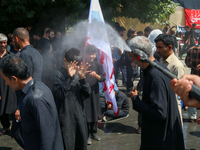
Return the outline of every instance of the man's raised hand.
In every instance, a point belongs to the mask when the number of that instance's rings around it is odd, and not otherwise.
[[[89,66],[87,62],[83,67],[82,62],[80,66],[79,65],[77,69],[79,78],[81,79],[85,79],[86,78],[86,74],[91,72],[92,71],[88,71],[88,70],[90,66],[90,64]]]
[[[71,61],[67,68],[69,76],[73,77],[76,72],[78,62],[74,61],[74,62]]]

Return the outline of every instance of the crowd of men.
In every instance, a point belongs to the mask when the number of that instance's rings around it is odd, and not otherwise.
[[[62,45],[62,33],[45,27],[42,38],[38,33],[32,33],[30,28],[26,29],[22,27],[15,29],[9,40],[3,33],[0,33],[0,65],[1,69],[0,82],[0,118],[3,128],[0,132],[0,135],[11,134],[22,148],[27,149],[60,150],[64,149],[69,150],[86,150],[88,145],[92,144],[91,138],[100,142],[100,138],[97,134],[97,126],[99,118],[106,122],[120,118],[129,116],[129,102],[127,96],[117,89],[119,74],[121,70],[123,83],[131,97],[133,107],[138,113],[138,133],[141,133],[141,150],[150,149],[165,149],[184,150],[183,128],[181,102],[173,91],[180,95],[184,93],[176,92],[179,87],[183,88],[178,81],[174,79],[170,86],[170,79],[160,71],[149,65],[149,63],[139,61],[133,51],[138,50],[142,52],[152,61],[166,69],[180,79],[185,73],[185,69],[182,63],[179,59],[186,51],[187,55],[185,61],[187,66],[192,68],[191,73],[198,75],[200,66],[199,59],[199,47],[195,47],[195,32],[196,25],[193,23],[193,28],[189,31],[188,26],[185,27],[186,31],[184,40],[185,44],[182,50],[178,50],[176,35],[176,28],[167,26],[163,31],[147,27],[142,31],[137,31],[133,28],[128,29],[126,42],[130,47],[133,52],[122,51],[116,47],[112,48],[115,82],[115,94],[119,111],[119,115],[115,116],[112,110],[112,105],[105,101],[101,107],[99,92],[99,83],[104,82],[105,78],[104,72],[100,63],[96,61],[97,49],[93,44],[86,47],[86,64],[82,64],[82,55],[79,49],[73,48],[65,49]],[[199,107],[198,103],[189,105],[189,111],[191,122],[197,120],[196,109],[191,107]],[[115,28],[120,37],[124,37],[127,30],[116,23]],[[133,85],[134,80],[140,74],[140,79],[138,85]],[[12,128],[10,122],[10,115],[13,117]],[[190,78],[187,76],[187,83],[191,85]],[[142,102],[138,95],[141,91],[142,95]],[[179,52],[179,58],[175,54]],[[186,77],[183,82],[186,84]],[[140,68],[140,73],[138,73],[139,66]],[[187,105],[185,97],[184,102]],[[102,113],[101,108],[105,110]]]

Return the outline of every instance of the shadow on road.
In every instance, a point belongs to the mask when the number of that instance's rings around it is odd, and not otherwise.
[[[129,134],[133,134],[137,133],[135,128],[130,126],[125,125],[120,123],[101,123],[101,126],[100,124],[99,129],[103,130],[105,133],[120,133],[124,134],[125,133]]]
[[[12,150],[14,148],[4,147],[0,147],[0,150]]]

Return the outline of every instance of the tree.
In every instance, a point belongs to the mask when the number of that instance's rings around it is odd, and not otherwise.
[[[90,0],[0,0],[1,7],[0,8],[0,15],[1,13],[0,21],[1,27],[0,32],[6,33],[11,32],[17,27],[22,26],[24,27],[29,25],[34,26],[38,30],[42,31],[44,27],[58,28],[63,30],[66,25],[70,26],[81,20],[84,20],[88,18],[89,7],[90,5]],[[152,23],[157,22],[161,22],[166,21],[170,14],[174,13],[174,9],[177,5],[169,0],[111,0],[99,0],[101,5],[105,20],[109,23],[115,17],[122,16],[134,18],[138,18],[141,22],[145,23],[150,22]]]

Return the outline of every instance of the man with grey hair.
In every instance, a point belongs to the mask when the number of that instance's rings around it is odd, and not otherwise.
[[[131,96],[133,107],[133,109],[137,111],[142,114],[142,124],[141,141],[141,145],[140,149],[143,150],[170,150],[185,150],[184,143],[183,135],[180,118],[179,112],[177,106],[176,98],[174,93],[170,87],[170,80],[167,76],[157,69],[152,67],[149,63],[137,60],[137,54],[135,54],[134,49],[141,51],[146,54],[149,59],[154,62],[166,69],[168,69],[157,61],[153,56],[151,43],[146,37],[142,36],[134,37],[129,43],[130,48],[131,47],[132,51],[130,54],[133,61],[139,66],[143,68],[144,80],[145,86],[143,86],[143,90],[142,101],[140,99],[137,92],[137,88],[131,91]]]
[[[0,132],[0,136],[5,134],[9,134],[11,129],[11,125],[9,119],[10,115],[14,114],[15,110],[17,107],[17,101],[15,93],[10,87],[5,84],[5,82],[1,76],[0,74],[0,120],[3,127],[3,128]],[[4,34],[0,33],[0,63],[1,65],[2,58],[7,56],[8,54],[9,56],[9,52],[7,52],[7,42],[8,38]]]

